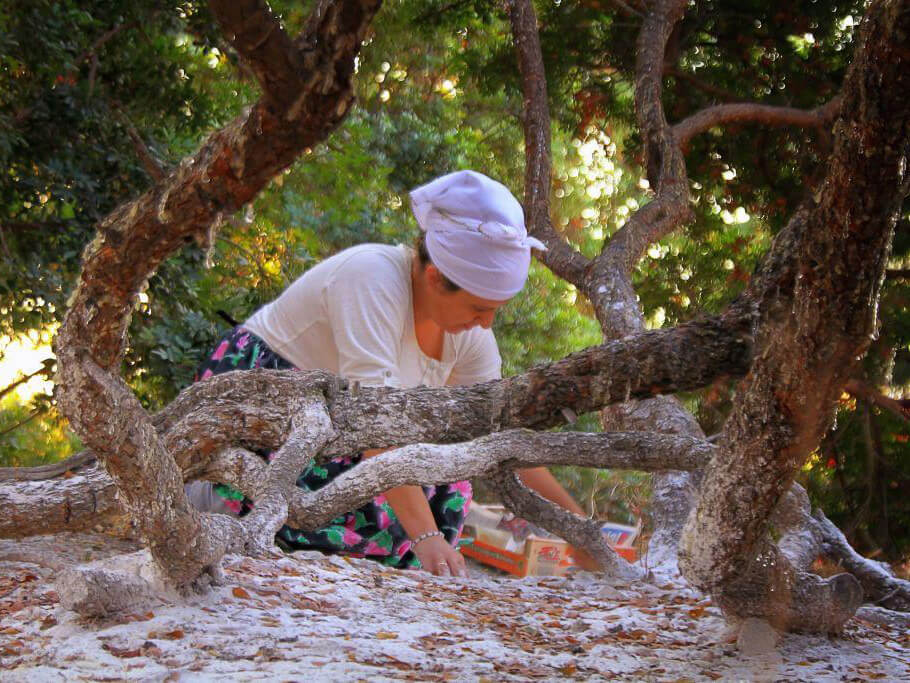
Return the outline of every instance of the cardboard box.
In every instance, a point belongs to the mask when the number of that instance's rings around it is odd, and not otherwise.
[[[517,576],[562,576],[575,568],[575,549],[562,539],[531,534],[520,544],[510,532],[497,527],[497,523],[505,512],[504,508],[497,506],[485,506],[474,504],[466,521],[461,550],[464,555]],[[613,549],[628,561],[633,562],[638,558],[632,545],[640,530],[640,526],[634,527],[609,522],[604,524],[604,533]]]
[[[532,536],[527,539],[521,553],[510,551],[500,546],[471,537],[463,537],[466,543],[459,548],[465,556],[520,577],[531,575],[544,576],[563,576],[576,564],[571,553],[571,547],[562,539],[549,539]]]

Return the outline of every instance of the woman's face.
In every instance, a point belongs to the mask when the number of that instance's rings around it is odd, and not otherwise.
[[[508,300],[491,300],[478,297],[462,289],[454,292],[446,288],[437,269],[432,265],[427,265],[427,272],[431,293],[429,311],[430,316],[445,332],[454,334],[466,331],[477,326],[487,329],[492,326],[496,313]]]

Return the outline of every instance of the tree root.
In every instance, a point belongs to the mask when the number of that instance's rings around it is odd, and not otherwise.
[[[620,558],[606,542],[599,525],[592,521],[578,516],[546,500],[526,487],[514,472],[508,471],[491,476],[491,481],[507,507],[516,514],[563,538],[574,546],[587,552],[599,565],[606,575],[625,580],[640,580],[646,577],[647,571]]]
[[[151,604],[178,600],[180,596],[161,575],[156,563],[147,548],[136,552],[65,569],[56,580],[56,589],[63,607],[86,617],[104,617],[131,609],[135,610]]]
[[[910,612],[910,581],[900,579],[892,575],[885,565],[863,557],[853,549],[843,534],[824,514],[821,510],[816,510],[813,516],[822,537],[822,549],[825,555],[837,561],[858,579],[866,598],[881,607],[902,612]]]
[[[781,552],[797,571],[808,571],[822,550],[822,539],[817,524],[811,514],[811,505],[806,490],[795,481],[780,500],[772,513],[771,521],[780,535],[778,546]]]
[[[851,618],[862,603],[863,593],[859,582],[850,574],[839,574],[826,579],[814,574],[796,570],[775,545],[769,542],[742,573],[712,590],[711,594],[722,611],[729,617],[740,619],[758,618],[766,620],[778,630],[824,633],[840,633],[845,622]]]
[[[910,614],[904,612],[891,610],[876,606],[864,605],[857,610],[856,617],[865,621],[892,628],[910,630]]]

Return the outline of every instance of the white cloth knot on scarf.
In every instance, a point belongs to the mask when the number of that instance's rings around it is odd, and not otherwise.
[[[527,278],[531,248],[546,250],[545,244],[527,234],[522,207],[506,187],[482,174],[472,171],[459,171],[441,177],[410,192],[412,210],[420,227],[427,233],[426,244],[432,262],[447,278],[470,293],[480,297],[498,301],[509,299],[521,290]]]

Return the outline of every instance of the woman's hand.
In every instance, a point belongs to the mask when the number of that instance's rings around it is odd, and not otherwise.
[[[411,547],[420,562],[423,569],[437,576],[450,576],[467,577],[468,573],[466,568],[464,557],[441,536],[433,536],[419,542],[416,546]]]

